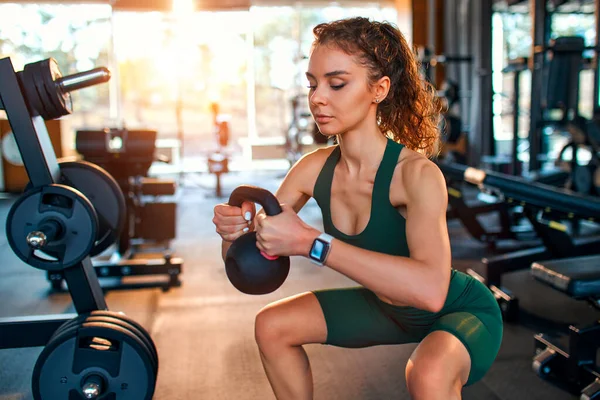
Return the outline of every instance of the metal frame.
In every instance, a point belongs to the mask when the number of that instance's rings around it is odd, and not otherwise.
[[[22,93],[18,75],[15,71],[10,58],[2,58],[0,62],[0,99],[7,116],[31,183],[35,187],[56,183],[60,173],[58,164],[44,120],[40,116],[32,115]],[[0,319],[0,348],[44,346],[51,335],[61,323],[71,319],[74,315],[66,315],[62,317],[17,317]],[[107,305],[96,274],[88,256],[83,261],[63,271],[64,277],[67,283],[74,306],[78,314],[88,313],[95,310],[108,310]]]
[[[495,155],[493,132],[493,117],[492,100],[493,96],[492,73],[492,26],[493,0],[475,0],[471,2],[473,24],[474,28],[471,36],[473,45],[475,78],[473,81],[471,107],[471,121],[469,161],[469,165],[479,165],[482,155]]]
[[[541,169],[541,164],[539,157],[541,150],[541,135],[538,127],[542,119],[542,103],[543,71],[545,60],[545,54],[544,49],[546,45],[546,40],[548,29],[547,25],[548,21],[547,2],[544,0],[530,0],[530,12],[532,20],[532,37],[533,41],[529,61],[530,63],[529,68],[531,72],[531,87],[529,140],[530,144],[529,172]]]

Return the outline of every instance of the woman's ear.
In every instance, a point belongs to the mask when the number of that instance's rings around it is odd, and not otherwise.
[[[373,87],[374,99],[373,101],[377,103],[381,103],[387,96],[389,92],[391,82],[389,76],[384,76],[377,80]]]

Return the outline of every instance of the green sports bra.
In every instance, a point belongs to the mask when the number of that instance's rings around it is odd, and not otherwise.
[[[390,202],[389,197],[390,185],[400,152],[404,146],[388,138],[383,157],[376,174],[373,188],[371,209],[369,222],[363,231],[355,235],[348,235],[338,230],[334,225],[331,218],[330,205],[331,188],[335,168],[340,158],[341,153],[339,145],[332,151],[325,163],[316,181],[313,194],[315,199],[322,211],[323,221],[325,232],[340,240],[352,245],[373,251],[388,254],[409,257],[409,251],[406,236],[406,220]]]

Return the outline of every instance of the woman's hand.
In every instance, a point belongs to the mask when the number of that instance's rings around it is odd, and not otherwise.
[[[214,216],[212,220],[216,228],[216,231],[224,241],[231,242],[247,232],[255,230],[253,220],[256,213],[255,203],[251,202],[243,202],[241,207],[231,206],[227,204],[219,204],[214,207]]]
[[[268,216],[263,213],[259,214],[256,219],[257,245],[258,249],[269,256],[291,256],[296,255],[307,256],[314,239],[319,236],[320,232],[300,219],[292,207],[282,203],[282,212],[274,216]]]

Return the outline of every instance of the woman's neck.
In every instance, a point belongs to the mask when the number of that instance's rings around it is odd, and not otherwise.
[[[381,132],[375,123],[375,127],[364,127],[346,132],[338,136],[338,141],[341,152],[341,162],[350,173],[373,169],[377,169],[381,162],[388,140]]]

